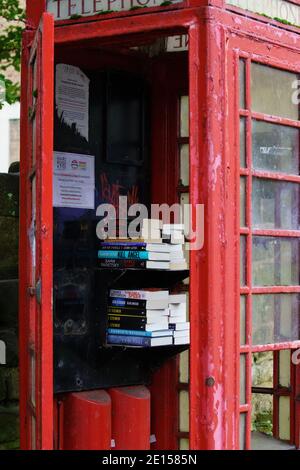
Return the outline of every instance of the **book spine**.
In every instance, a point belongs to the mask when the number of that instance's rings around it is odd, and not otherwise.
[[[108,304],[109,306],[120,307],[126,308],[124,307],[138,308],[145,309],[147,305],[147,301],[145,300],[141,300],[137,299],[137,300],[118,298],[115,298],[109,297]]]
[[[132,268],[135,269],[146,268],[146,261],[134,259],[101,259],[99,264],[100,268],[117,269],[128,269]]]
[[[142,316],[146,317],[147,315],[147,311],[146,309],[126,307],[110,306],[107,308],[108,314],[120,315],[141,317]]]
[[[135,330],[133,329],[142,330],[146,330],[146,324],[147,326],[146,318],[131,318],[112,315],[110,316],[109,314],[108,319],[108,328],[120,329],[124,329]]]
[[[147,337],[135,336],[126,335],[128,336],[120,335],[110,335],[110,333],[107,337],[107,342],[110,344],[137,346],[147,347],[151,346],[151,338]]]
[[[140,290],[119,290],[111,289],[110,292],[110,297],[113,298],[121,298],[135,300],[147,300],[148,292],[147,292]]]
[[[114,251],[120,251],[124,250],[133,251],[145,251],[146,249],[146,244],[144,243],[128,245],[130,244],[114,244],[104,243],[99,247],[100,251],[107,251],[105,250]]]
[[[133,336],[152,337],[152,332],[144,331],[133,330],[123,329],[119,329],[109,328],[107,331],[108,334],[113,335],[118,335]]]
[[[99,250],[98,253],[98,258],[101,259],[114,259],[121,260],[125,259],[142,260],[148,260],[149,256],[148,252],[146,251],[123,250],[119,251],[109,250],[102,250],[104,251]]]

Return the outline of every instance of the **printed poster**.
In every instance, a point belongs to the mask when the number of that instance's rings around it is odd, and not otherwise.
[[[54,156],[53,163],[54,167],[53,172],[53,207],[64,207],[86,209],[95,209],[95,156],[77,154],[60,152],[54,152]]]

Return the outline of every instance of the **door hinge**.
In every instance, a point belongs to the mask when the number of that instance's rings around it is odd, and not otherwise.
[[[31,286],[28,288],[28,292],[31,297],[35,296],[38,303],[41,304],[41,280],[40,278],[37,282],[35,287]]]

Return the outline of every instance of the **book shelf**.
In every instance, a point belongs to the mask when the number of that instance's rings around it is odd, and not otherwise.
[[[87,334],[78,338],[63,336],[59,337],[60,351],[59,357],[55,358],[55,393],[64,392],[144,384],[150,384],[153,372],[159,368],[165,361],[189,348],[189,345],[173,345],[144,348],[140,347],[111,345],[106,343],[108,289],[112,288],[121,289],[140,289],[152,287],[171,290],[179,283],[189,276],[189,270],[179,271],[136,269],[118,269],[94,268],[90,273],[93,284],[92,288],[95,294],[92,303],[89,307],[93,312]]]

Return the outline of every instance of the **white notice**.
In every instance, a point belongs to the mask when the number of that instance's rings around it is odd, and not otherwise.
[[[90,81],[86,75],[77,67],[64,64],[58,64],[56,67],[56,103],[58,118],[71,128],[73,129],[73,132],[78,134],[83,137],[88,141],[89,139],[89,85]]]
[[[87,209],[95,209],[95,160],[94,156],[60,152],[54,152],[54,157],[53,161],[54,167],[53,171],[54,175],[53,180],[53,203],[54,207],[65,207]]]

